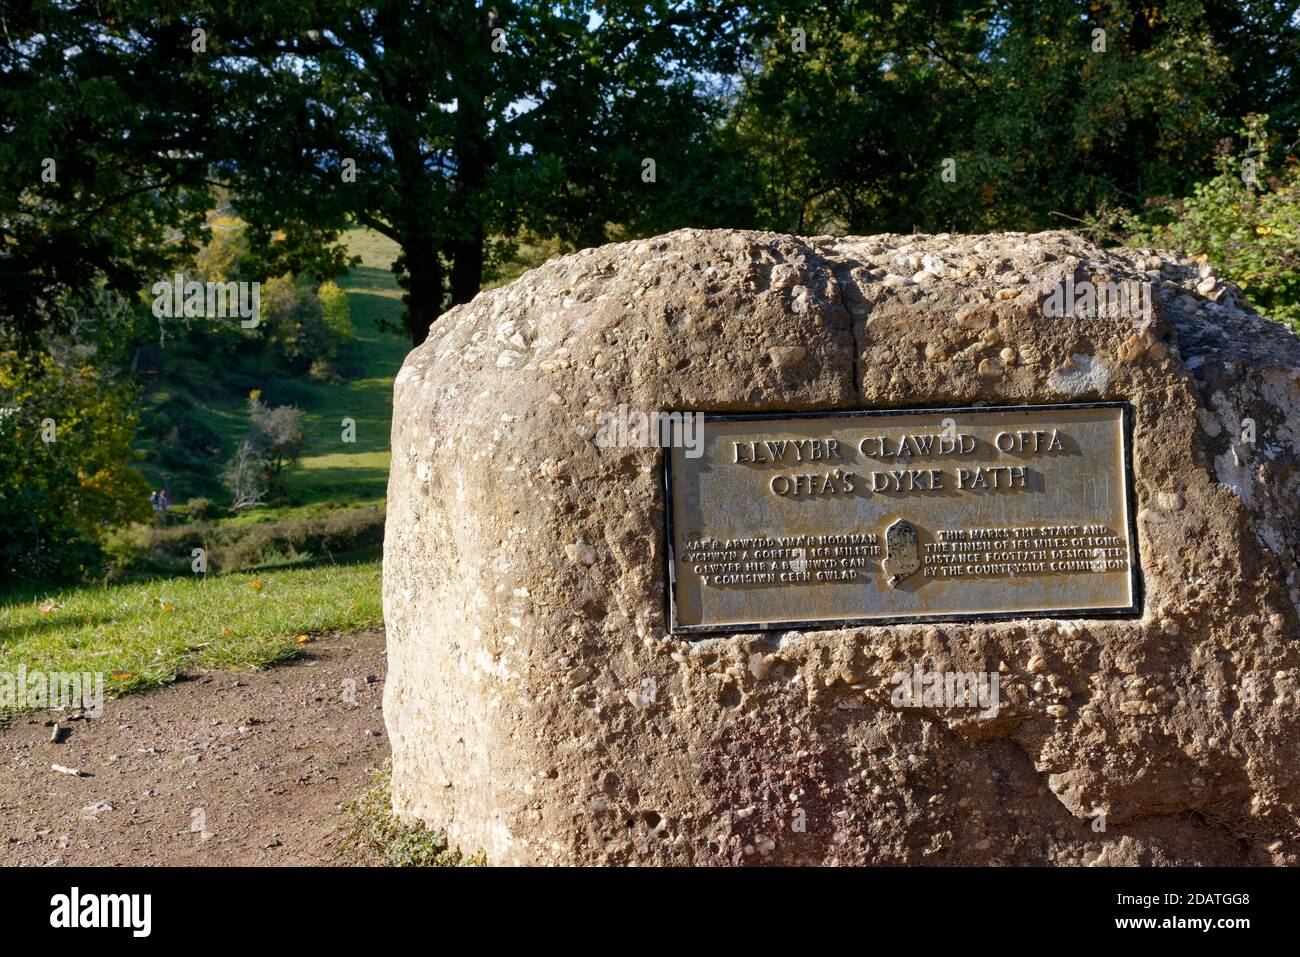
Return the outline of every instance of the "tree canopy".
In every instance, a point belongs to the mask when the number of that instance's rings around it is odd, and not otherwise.
[[[190,250],[219,183],[250,228],[245,266],[262,275],[339,273],[347,261],[335,239],[348,224],[366,225],[397,241],[412,341],[419,343],[441,310],[475,296],[524,229],[574,248],[681,226],[758,226],[803,233],[1058,228],[1105,205],[1139,208],[1158,198],[1183,195],[1214,171],[1215,150],[1247,114],[1269,114],[1278,146],[1295,142],[1300,111],[1300,21],[1295,3],[1216,0],[964,0],[714,3],[685,0],[474,3],[469,0],[290,0],[264,5],[237,0],[125,0],[109,8],[89,0],[16,0],[0,12],[0,167],[0,325],[26,333],[59,321],[57,302],[104,282],[123,292],[166,273],[173,255]]]

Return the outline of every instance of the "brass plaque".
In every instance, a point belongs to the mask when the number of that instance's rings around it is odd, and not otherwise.
[[[1131,409],[1126,402],[1065,405],[746,415],[704,415],[698,441],[669,448],[665,453],[671,630],[682,633],[830,627],[859,624],[1031,617],[1108,617],[1140,614],[1141,596],[1131,482]]]

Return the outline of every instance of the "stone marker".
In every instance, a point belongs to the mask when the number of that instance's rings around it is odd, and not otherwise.
[[[443,316],[397,377],[383,582],[390,669],[385,694],[397,814],[445,829],[452,843],[498,864],[982,863],[1300,863],[1300,340],[1254,315],[1239,290],[1194,261],[1147,250],[1103,250],[1067,233],[816,238],[692,229],[562,257]]]

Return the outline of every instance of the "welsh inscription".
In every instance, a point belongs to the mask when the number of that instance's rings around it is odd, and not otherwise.
[[[1101,616],[1136,612],[1140,596],[1130,511],[1128,410],[1121,402],[1082,405],[794,415],[704,416],[702,454],[691,458],[675,447],[666,451],[672,551],[670,613],[678,632],[832,626],[836,623],[1034,616]]]

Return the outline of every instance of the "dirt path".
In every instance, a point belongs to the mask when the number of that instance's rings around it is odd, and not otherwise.
[[[101,718],[67,722],[64,742],[51,743],[50,712],[20,716],[0,731],[0,865],[255,865],[338,864],[339,825],[345,818],[338,805],[368,785],[371,771],[385,764],[389,751],[380,709],[385,666],[384,633],[367,632],[314,642],[296,663],[261,672],[212,671],[154,692],[107,701]],[[52,771],[52,763],[78,769],[91,776],[74,777]]]

